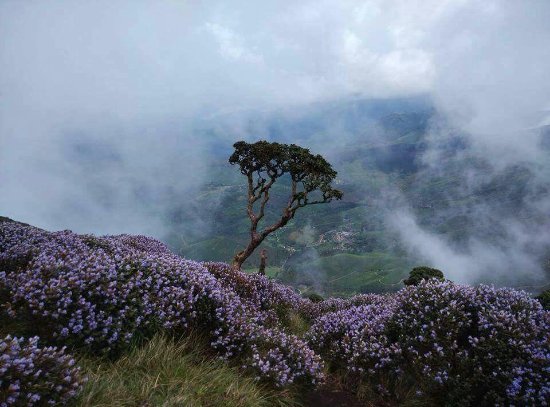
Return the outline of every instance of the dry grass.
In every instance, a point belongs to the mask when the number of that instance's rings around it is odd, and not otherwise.
[[[209,406],[245,407],[280,406],[297,406],[294,396],[287,390],[275,390],[256,383],[252,378],[245,376],[237,369],[209,355],[202,339],[195,335],[177,341],[163,336],[157,336],[142,346],[113,362],[88,359],[79,361],[87,372],[89,380],[80,397],[78,405],[83,406],[184,406],[188,407]]]
[[[284,322],[290,332],[300,337],[304,336],[311,326],[311,323],[308,321],[298,313],[291,310],[287,314]]]

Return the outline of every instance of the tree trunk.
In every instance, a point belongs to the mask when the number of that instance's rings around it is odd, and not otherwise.
[[[245,249],[237,253],[234,258],[232,263],[233,267],[238,268],[236,269],[241,269],[243,263],[253,252],[261,243],[263,239],[259,238],[253,238]]]
[[[264,249],[261,251],[260,258],[260,264],[258,272],[258,274],[263,275],[265,275],[266,264],[267,260],[267,251],[268,250]]]
[[[244,262],[263,241],[266,237],[274,231],[286,225],[290,219],[292,219],[294,212],[287,208],[278,222],[266,228],[260,233],[256,232],[257,225],[260,218],[255,217],[251,212],[249,207],[249,215],[252,222],[251,232],[250,230],[251,239],[247,247],[243,250],[237,253],[233,259],[232,266],[240,270]]]

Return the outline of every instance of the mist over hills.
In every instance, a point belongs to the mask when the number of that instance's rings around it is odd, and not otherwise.
[[[247,113],[239,118],[246,132],[234,135],[250,140],[259,139],[302,144],[325,155],[339,172],[338,185],[345,193],[343,201],[304,210],[285,228],[267,240],[271,273],[284,281],[333,294],[395,290],[412,265],[423,263],[442,268],[451,278],[465,282],[487,282],[538,287],[548,282],[549,240],[545,230],[549,224],[549,216],[545,209],[548,202],[549,185],[543,173],[548,170],[546,162],[517,162],[499,166],[472,147],[472,136],[453,128],[425,97],[377,100],[357,97],[314,106],[299,112]],[[241,174],[226,162],[231,149],[213,141],[207,180],[189,209],[176,210],[171,216],[177,225],[204,219],[206,224],[201,233],[190,237],[173,229],[167,240],[186,257],[227,261],[247,239],[248,225],[245,210],[245,188]],[[280,184],[271,206],[276,212],[285,194],[285,184]],[[230,116],[216,119],[221,123],[236,120]],[[541,144],[545,139],[545,128],[539,130]],[[257,259],[251,258],[248,267],[256,267]]]
[[[164,239],[181,253],[203,259],[228,260],[246,237],[246,220],[242,208],[242,179],[226,162],[234,141],[263,139],[297,143],[325,156],[337,168],[345,198],[342,202],[302,211],[293,223],[268,241],[270,271],[287,280],[330,292],[392,289],[412,264],[428,264],[443,269],[451,279],[464,282],[490,281],[499,284],[537,286],[546,284],[549,234],[549,89],[548,2],[535,0],[526,2],[408,1],[376,0],[365,2],[240,2],[229,4],[222,2],[136,4],[132,2],[0,2],[0,79],[0,210],[1,214],[50,230],[69,228],[80,233],[112,234],[123,233],[145,234]]]
[[[251,141],[260,139],[299,144],[325,156],[339,173],[338,186],[345,194],[342,201],[302,210],[290,224],[267,239],[269,273],[287,283],[333,295],[396,290],[412,266],[424,264],[440,268],[453,280],[467,283],[488,282],[500,285],[520,286],[537,293],[549,282],[550,236],[550,169],[549,126],[524,131],[526,144],[535,137],[539,146],[536,158],[520,154],[515,158],[479,148],[475,136],[455,127],[428,96],[375,99],[355,96],[300,107],[269,110],[236,110],[214,115],[206,114],[190,123],[179,121],[164,124],[130,148],[121,142],[125,131],[113,129],[119,137],[103,137],[99,142],[87,133],[75,133],[61,145],[65,168],[64,182],[54,187],[63,193],[63,201],[44,206],[65,226],[84,231],[89,230],[89,220],[100,233],[115,233],[124,226],[161,238],[183,256],[198,260],[228,261],[247,242],[248,222],[245,210],[245,183],[238,170],[227,163],[232,143],[240,139]],[[276,215],[288,189],[283,180],[275,189],[270,206]],[[254,255],[245,266],[254,269],[259,261]],[[14,218],[31,223],[36,220],[9,213]],[[163,133],[163,144],[156,143],[153,135]],[[136,153],[144,149],[149,152],[136,160]],[[192,145],[187,136],[182,138],[182,133],[194,135]],[[273,221],[273,212],[264,221]]]

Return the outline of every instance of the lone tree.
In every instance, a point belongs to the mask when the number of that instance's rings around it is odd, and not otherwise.
[[[274,142],[260,141],[253,143],[240,141],[234,144],[235,150],[228,161],[233,165],[239,165],[241,173],[247,177],[248,184],[247,195],[247,213],[251,223],[250,232],[250,240],[246,248],[236,254],[233,260],[233,266],[240,268],[245,261],[270,233],[286,225],[294,216],[297,210],[306,206],[331,202],[334,199],[340,200],[343,195],[341,191],[332,188],[331,184],[337,174],[326,160],[320,155],[312,155],[308,149],[292,144],[288,145]],[[281,217],[274,223],[259,230],[259,224],[265,214],[265,209],[270,197],[270,189],[278,179],[288,174],[291,182],[289,198],[282,210]]]
[[[409,274],[409,278],[403,281],[405,285],[409,286],[410,285],[417,286],[422,280],[429,279],[436,279],[442,281],[444,280],[444,275],[442,271],[438,269],[432,268],[426,266],[414,267]]]

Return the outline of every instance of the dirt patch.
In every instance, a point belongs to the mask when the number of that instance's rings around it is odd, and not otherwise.
[[[351,393],[330,387],[324,386],[307,394],[303,403],[304,407],[363,407],[367,405],[359,400]]]

